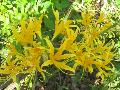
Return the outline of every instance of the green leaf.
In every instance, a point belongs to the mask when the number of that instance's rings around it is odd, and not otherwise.
[[[62,10],[69,6],[69,4],[68,0],[52,0],[53,3],[56,9],[57,8],[58,10]]]
[[[52,30],[54,28],[54,18],[53,15],[51,15],[51,13],[49,13],[47,16],[48,16],[48,17],[44,17],[44,24],[45,24],[46,30]],[[49,17],[49,18],[48,18]]]

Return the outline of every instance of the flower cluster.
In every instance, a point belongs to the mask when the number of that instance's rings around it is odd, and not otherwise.
[[[59,16],[59,12],[57,11],[53,11],[55,18],[55,28],[54,33],[52,39],[49,39],[49,37],[44,35],[46,37],[43,37],[41,33],[42,19],[44,15],[41,15],[39,19],[34,18],[26,21],[22,20],[20,23],[20,27],[17,29],[12,30],[12,37],[14,42],[9,43],[8,42],[6,46],[9,50],[8,51],[8,55],[6,56],[6,60],[3,61],[0,67],[0,74],[5,74],[9,77],[16,81],[16,76],[19,74],[31,74],[35,72],[36,70],[40,72],[40,73],[43,77],[45,80],[45,72],[47,72],[45,67],[47,67],[50,65],[54,66],[58,69],[62,70],[63,71],[68,71],[72,73],[73,75],[75,72],[77,67],[79,66],[83,67],[83,69],[91,73],[93,72],[93,69],[98,69],[98,73],[96,75],[97,77],[101,77],[103,80],[105,75],[106,77],[112,70],[112,65],[111,60],[114,56],[115,55],[113,51],[111,51],[114,43],[112,41],[107,43],[106,44],[105,39],[106,38],[102,37],[101,33],[104,33],[104,31],[109,32],[107,29],[112,25],[110,21],[106,18],[103,12],[101,12],[99,17],[97,18],[95,14],[92,12],[87,12],[85,11],[81,12],[82,18],[81,20],[77,20],[76,22],[77,24],[73,23],[76,21],[72,20],[60,19]],[[61,43],[57,46],[53,45],[57,43],[53,43],[55,40],[59,35],[62,35],[62,40],[60,41]],[[68,65],[70,61],[74,62],[73,66]],[[46,44],[42,44],[41,40],[45,40]],[[81,41],[76,39],[81,38]]]

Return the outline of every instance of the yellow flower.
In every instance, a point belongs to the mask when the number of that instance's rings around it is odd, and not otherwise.
[[[75,72],[75,70],[66,64],[63,60],[65,60],[75,56],[74,54],[62,54],[64,50],[65,50],[67,46],[66,46],[69,40],[67,38],[62,45],[61,45],[59,49],[58,47],[58,50],[55,54],[54,47],[50,41],[46,38],[46,41],[50,49],[50,51],[49,49],[50,54],[49,58],[51,59],[45,61],[42,65],[42,67],[50,65],[55,65],[58,69],[62,69],[67,70],[73,72]]]
[[[80,48],[80,50],[78,50],[75,52],[76,56],[76,58],[75,62],[76,62],[74,66],[75,69],[77,66],[81,66],[86,70],[88,70],[91,74],[93,71],[93,67],[92,66],[94,63],[94,56],[91,55],[90,51],[86,52],[82,51],[83,48]]]
[[[20,24],[21,26],[19,31],[13,30],[13,36],[17,41],[18,42],[23,45],[33,44],[33,39],[35,35],[35,33],[41,38],[42,37],[41,34],[41,26],[43,15],[41,15],[39,20],[35,19],[37,18],[30,19],[27,23],[27,21],[22,20]]]
[[[4,61],[6,62],[2,64],[0,68],[0,74],[4,74],[8,75],[8,77],[13,79],[14,82],[16,82],[16,75],[23,71],[22,67],[18,65],[17,66],[17,61],[13,61],[12,62],[11,57],[7,57],[6,61]]]
[[[76,29],[75,33],[72,29],[66,29],[67,35],[67,39],[68,37],[71,41],[73,44],[73,42],[77,37],[79,29]]]
[[[85,27],[89,26],[90,23],[91,25],[92,17],[93,16],[91,12],[81,12],[82,16],[82,21],[81,22]]]
[[[98,70],[99,68],[99,74],[98,72],[97,76],[103,75],[102,76],[103,79],[105,75],[106,76],[109,74],[104,70],[111,71],[112,71],[112,67],[109,67],[109,64],[111,64],[111,58],[114,57],[114,53],[111,52],[112,47],[113,49],[114,44],[111,45],[109,42],[109,44],[105,44],[105,43],[104,39],[103,41],[100,41],[99,37],[98,39],[98,35],[95,40],[89,39],[88,37],[90,33],[86,33],[84,40],[79,44],[77,44],[76,48],[77,46],[77,48],[74,53],[75,53],[76,57],[74,58],[76,58],[74,68],[78,67],[76,66],[81,66],[86,70],[91,73],[92,73],[94,68],[93,67],[94,64]]]
[[[71,20],[59,20],[59,12],[57,11],[53,11],[55,18],[55,30],[52,40],[58,35],[61,34],[66,35],[66,29],[70,28],[71,25],[73,21]]]
[[[34,47],[28,47],[24,48],[24,54],[17,56],[16,57],[21,60],[21,66],[22,64],[23,68],[27,68],[21,73],[25,73],[23,74],[27,73],[31,74],[35,71],[38,70],[40,72],[44,79],[45,79],[45,77],[44,72],[45,72],[41,67],[41,57],[44,50],[45,49],[40,46],[40,45],[36,44],[38,45],[34,45]]]
[[[100,23],[105,21],[105,16],[104,12],[100,12],[100,15],[97,21],[97,23]]]

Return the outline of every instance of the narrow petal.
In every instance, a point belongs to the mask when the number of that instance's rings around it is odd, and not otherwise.
[[[44,62],[41,66],[41,68],[46,67],[44,66],[52,65],[54,63],[50,60],[48,60]]]

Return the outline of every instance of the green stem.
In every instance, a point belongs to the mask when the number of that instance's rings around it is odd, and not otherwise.
[[[16,89],[19,90],[20,90],[20,82],[19,77],[16,79],[17,85]]]
[[[32,90],[35,90],[36,83],[37,77],[37,71],[35,71],[35,73],[33,81]]]
[[[83,79],[84,73],[84,69],[83,69],[81,78],[79,79],[82,80]]]

